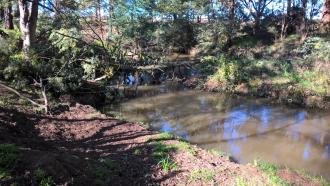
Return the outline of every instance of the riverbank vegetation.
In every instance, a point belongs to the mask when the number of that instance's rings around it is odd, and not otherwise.
[[[203,184],[242,185],[251,177],[256,177],[255,183],[279,184],[294,183],[299,180],[282,180],[281,176],[265,168],[266,174],[259,173],[263,167],[236,164],[227,157],[218,156],[194,146],[169,134],[156,134],[135,123],[120,121],[104,115],[85,104],[99,108],[102,104],[116,101],[120,97],[128,98],[136,95],[140,85],[161,83],[168,80],[177,80],[190,87],[199,87],[206,90],[275,98],[283,102],[324,109],[330,109],[330,0],[260,0],[256,1],[248,0],[133,0],[96,0],[2,0],[0,6],[0,185],[115,185],[178,184],[199,185]],[[317,180],[304,177],[302,183],[319,184]],[[191,69],[189,73],[183,72],[183,68]]]

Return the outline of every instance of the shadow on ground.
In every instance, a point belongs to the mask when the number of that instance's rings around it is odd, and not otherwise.
[[[43,116],[18,112],[19,111],[0,108],[0,144],[9,143],[14,144],[19,147],[20,154],[19,159],[10,171],[11,176],[9,178],[0,180],[0,185],[9,185],[16,182],[20,185],[37,185],[37,180],[34,178],[36,170],[41,169],[54,179],[56,184],[82,185],[156,185],[165,180],[176,176],[179,172],[173,171],[166,173],[161,171],[157,161],[152,155],[156,144],[148,141],[149,136],[153,135],[154,133],[145,129],[137,124],[122,122],[100,115],[100,117],[86,118],[87,106],[82,106],[69,115],[61,115],[54,117]]]

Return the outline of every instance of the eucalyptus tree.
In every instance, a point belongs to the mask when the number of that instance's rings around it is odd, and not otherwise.
[[[33,45],[35,41],[36,30],[37,26],[38,14],[38,10],[39,0],[30,0],[32,1],[26,0],[18,0],[20,16],[19,22],[20,24],[20,28],[22,36],[23,44],[23,52],[28,53]]]
[[[273,0],[242,0],[242,5],[249,11],[249,15],[253,17],[254,21],[254,27],[255,31],[259,31],[260,29],[261,24],[261,20],[264,15],[268,5],[271,5],[269,4],[275,1]]]

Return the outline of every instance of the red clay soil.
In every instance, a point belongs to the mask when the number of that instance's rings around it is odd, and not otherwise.
[[[165,172],[157,161],[150,156],[159,143],[171,146],[180,145],[181,141],[172,139],[155,142],[159,135],[155,132],[148,130],[137,124],[113,119],[100,113],[90,106],[77,104],[68,111],[56,116],[40,115],[14,109],[5,109],[0,107],[0,143],[13,143],[20,147],[20,157],[12,172],[12,178],[5,180],[0,180],[0,185],[9,185],[13,183],[20,185],[38,185],[35,174],[38,169],[44,170],[55,181],[56,185],[166,185],[238,185],[242,182],[252,185],[271,185],[267,176],[255,167],[251,165],[243,165],[232,162],[226,157],[215,155],[195,146],[189,146],[190,150],[181,149],[169,152],[169,158],[176,164],[176,168]],[[304,178],[296,178],[292,181],[301,185],[317,185]],[[289,175],[288,182],[292,178]],[[282,178],[286,178],[287,173]]]

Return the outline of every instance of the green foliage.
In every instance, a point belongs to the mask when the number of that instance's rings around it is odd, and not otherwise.
[[[208,53],[216,52],[220,51],[224,48],[228,41],[229,37],[229,32],[228,28],[224,22],[220,21],[215,22],[202,25],[198,28],[197,37],[197,46],[198,50],[202,52],[206,51]]]
[[[256,160],[254,161],[254,165],[261,169],[268,177],[269,182],[274,185],[281,185],[286,186],[290,185],[290,184],[282,179],[277,175],[278,167],[272,164]]]
[[[191,146],[192,145],[186,142],[180,142],[174,146],[178,148],[176,149],[187,152],[192,155],[195,156],[197,152],[196,149],[195,149]]]
[[[18,51],[20,50],[19,46],[20,46],[19,42],[21,37],[20,30],[16,29],[14,30],[10,30],[4,29],[6,30],[2,30],[7,34],[8,34],[8,37],[1,39],[1,36],[0,39],[1,43],[0,48],[0,54],[3,55],[9,55],[16,51]]]
[[[176,138],[173,134],[166,132],[164,132],[159,134],[154,138],[152,138],[148,139],[148,142],[157,141],[162,141],[171,140]]]
[[[330,61],[330,42],[328,39],[319,37],[311,37],[304,41],[304,42],[302,46],[297,49],[297,53],[298,52],[303,55],[305,59],[308,58],[310,58],[323,61],[328,62]]]
[[[159,142],[153,142],[152,145],[153,149],[152,150],[151,156],[154,160],[159,161],[162,159],[163,159],[169,156],[170,153],[176,151],[177,149],[176,147]]]
[[[166,173],[170,170],[175,170],[177,167],[176,163],[171,161],[168,155],[166,158],[162,158],[158,163],[158,166],[159,164],[162,168],[162,170]]]
[[[52,177],[51,176],[47,176],[46,172],[43,170],[39,168],[35,171],[35,178],[37,182],[38,184],[39,182],[39,186],[54,186],[55,184],[55,183]]]
[[[160,41],[157,43],[161,45],[164,50],[169,49],[176,52],[186,53],[187,52],[196,44],[194,30],[194,25],[188,21],[182,20],[175,20],[175,21],[167,23],[163,23],[159,29],[161,30],[158,30],[159,34],[160,32],[158,40]]]
[[[6,178],[10,177],[12,169],[13,169],[16,164],[19,157],[19,153],[18,149],[15,145],[11,144],[0,144],[0,180],[4,178]]]
[[[10,170],[15,164],[19,156],[19,153],[18,149],[15,145],[11,144],[0,144],[0,169],[6,170]]]
[[[240,79],[240,70],[239,72],[240,67],[238,64],[238,62],[233,60],[231,61],[223,56],[219,58],[219,62],[217,63],[221,64],[218,68],[216,72],[211,76],[211,79],[215,80],[220,83],[224,85],[228,85],[237,83]]]
[[[243,178],[239,177],[238,176],[235,180],[236,184],[234,185],[239,186],[248,186],[248,184]]]
[[[136,155],[141,155],[142,153],[142,151],[140,149],[136,148],[135,150],[134,148],[133,154]]]
[[[75,28],[65,29],[66,28],[62,28],[59,30],[52,30],[54,31],[50,34],[49,39],[53,46],[54,46],[58,48],[60,53],[71,52],[75,52],[80,49],[78,47],[77,49],[78,42],[81,38],[80,32]]]
[[[238,37],[233,40],[233,47],[238,48],[245,48],[247,49],[255,47],[259,44],[260,44],[261,41],[257,38],[249,35],[244,35],[239,37]]]
[[[213,180],[213,179],[215,175],[215,171],[210,169],[202,168],[200,169],[196,169],[192,170],[192,171],[189,176],[188,179],[189,184],[191,182],[192,182],[200,180],[201,181],[208,182],[212,180]]]

